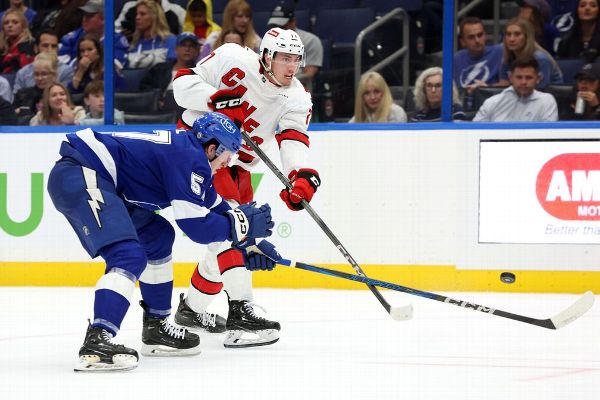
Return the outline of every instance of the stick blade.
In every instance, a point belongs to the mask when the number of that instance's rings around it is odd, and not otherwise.
[[[409,320],[413,318],[413,304],[409,304],[405,306],[395,307],[391,307],[389,313],[394,320],[399,321],[404,321]]]
[[[550,319],[555,327],[555,329],[559,329],[569,324],[583,315],[591,308],[594,303],[595,299],[594,294],[590,291],[588,291],[574,303],[566,309]]]

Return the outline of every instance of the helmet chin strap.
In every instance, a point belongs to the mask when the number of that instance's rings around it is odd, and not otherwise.
[[[267,66],[263,60],[265,58],[264,54],[263,57],[260,58],[260,62],[265,71],[272,79],[277,86],[285,86],[279,82],[272,71],[270,67],[271,64],[272,66],[272,58],[269,66]]]

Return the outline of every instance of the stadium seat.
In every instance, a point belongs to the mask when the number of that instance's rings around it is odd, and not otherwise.
[[[359,32],[373,22],[375,15],[373,9],[369,8],[355,8],[351,9],[322,9],[318,11],[315,32],[321,39],[331,39],[334,47],[353,47],[356,38]],[[343,21],[343,29],[340,29],[340,22]]]
[[[297,9],[296,11],[295,9],[295,15],[297,28],[307,31],[311,32],[312,30],[312,26],[310,20],[310,15],[309,10],[301,10]]]
[[[413,86],[410,86],[404,95],[404,98],[403,107],[406,113],[409,114],[416,112],[416,106],[413,92],[414,88]]]
[[[552,94],[556,100],[559,114],[559,120],[565,120],[568,115],[571,115],[571,104],[575,96],[574,90],[574,86],[570,85],[549,85],[545,90],[545,92]]]
[[[251,0],[247,2],[251,5],[253,11],[253,15],[255,12],[259,12],[268,11],[269,13],[283,0],[262,0],[258,1],[254,0],[254,1]]]
[[[223,13],[213,13],[213,21],[219,25],[220,26],[222,26],[223,17]]]
[[[156,90],[140,92],[115,92],[114,97],[114,107],[126,113],[156,113],[158,109],[158,105],[160,94],[160,92],[157,88]]]
[[[414,11],[422,9],[422,0],[364,0],[361,5],[365,7],[370,7],[374,9],[377,15],[383,15],[396,8],[401,8],[408,12],[409,11]]]
[[[361,6],[361,0],[329,0],[325,1],[319,0],[298,0],[296,4],[296,9],[306,9],[310,11],[311,15],[317,15],[320,9],[349,9],[359,7]]]
[[[582,59],[557,59],[557,63],[561,70],[563,74],[563,80],[564,84],[573,84],[575,80],[575,76],[583,66],[586,62]]]
[[[156,124],[160,123],[171,124],[176,122],[176,117],[175,113],[148,114],[142,114],[124,113],[125,124]]]
[[[494,95],[499,93],[505,89],[504,87],[478,87],[473,93],[473,110],[477,112],[485,100]]]
[[[126,68],[121,70],[122,75],[126,84],[124,91],[129,92],[135,92],[139,91],[141,81],[146,74],[148,70],[144,68],[134,68],[130,69]]]
[[[224,9],[227,4],[229,0],[212,0],[213,10],[213,14],[217,13],[222,14],[224,10]]]
[[[258,35],[262,37],[267,30],[268,19],[269,20],[271,16],[271,11],[262,11],[260,12],[253,12],[252,16],[254,28]]]
[[[71,97],[72,102],[76,105],[84,106],[84,93],[82,92],[80,93],[75,93],[70,95]]]

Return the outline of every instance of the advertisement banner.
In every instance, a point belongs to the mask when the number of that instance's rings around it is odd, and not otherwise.
[[[580,244],[600,244],[600,140],[531,140],[489,141],[481,140],[480,145],[480,167],[479,242],[485,243]]]

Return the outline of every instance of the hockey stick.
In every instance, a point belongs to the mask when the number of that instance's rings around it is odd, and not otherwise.
[[[316,212],[307,201],[302,200],[302,204],[304,208],[333,243],[336,247],[350,264],[357,274],[366,278],[366,276],[362,269]],[[413,309],[411,304],[400,307],[392,307],[385,299],[375,286],[367,283],[368,287],[392,318],[396,320],[407,320],[412,318]],[[243,137],[247,144],[256,152],[259,157],[285,186],[287,188],[291,190],[292,186],[288,178],[284,176],[282,172],[277,167],[249,136],[243,129],[242,132]]]
[[[549,329],[558,329],[567,325],[583,315],[592,307],[595,299],[594,294],[590,291],[588,291],[574,303],[566,309],[549,319],[537,319],[492,308],[461,300],[455,299],[441,295],[371,278],[364,276],[351,274],[294,261],[283,259],[277,263],[290,267],[351,280],[381,287],[457,306],[468,309],[502,317]]]

